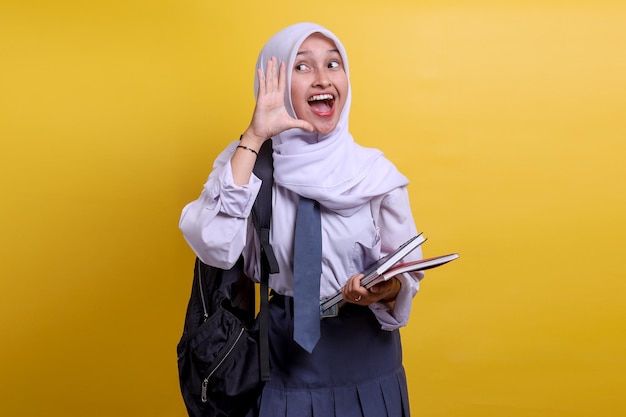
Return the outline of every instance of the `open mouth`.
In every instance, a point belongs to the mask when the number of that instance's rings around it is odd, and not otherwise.
[[[312,110],[317,114],[321,116],[329,116],[333,114],[333,110],[334,106],[335,98],[332,94],[319,94],[313,96],[308,99],[308,103]]]

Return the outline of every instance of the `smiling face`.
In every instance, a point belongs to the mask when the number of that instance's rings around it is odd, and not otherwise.
[[[333,41],[318,33],[315,33],[308,37],[301,45],[296,56],[292,70],[291,85],[291,99],[294,110],[298,118],[309,122],[318,134],[328,134],[336,127],[348,96],[348,81],[342,58]]]

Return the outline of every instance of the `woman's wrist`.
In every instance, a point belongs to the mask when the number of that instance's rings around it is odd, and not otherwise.
[[[241,186],[249,183],[252,172],[261,147],[264,141],[257,141],[248,129],[240,136],[240,140],[231,159],[231,166],[234,184]]]
[[[401,285],[401,281],[394,277],[393,276],[391,280],[392,284],[392,288],[390,291],[389,295],[380,300],[380,302],[386,303],[390,303],[395,301],[399,292],[400,292],[402,284]]]
[[[255,134],[248,128],[240,137],[240,145],[246,147],[258,152],[266,139],[258,136]]]

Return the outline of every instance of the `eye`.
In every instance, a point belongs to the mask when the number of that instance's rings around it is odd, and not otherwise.
[[[338,61],[330,61],[328,65],[328,68],[335,69],[335,68],[339,68],[341,65],[342,64]]]
[[[297,71],[306,71],[308,68],[306,64],[300,63],[301,64],[296,64],[294,68]]]

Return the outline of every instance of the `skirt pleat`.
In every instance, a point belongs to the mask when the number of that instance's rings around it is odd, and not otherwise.
[[[265,386],[261,395],[258,414],[251,412],[248,417],[409,417],[408,396],[405,371],[402,365],[402,353],[399,330],[387,331],[381,329],[380,325],[369,308],[352,305],[343,306],[339,317],[322,319],[320,340],[311,355],[300,348],[293,340],[293,319],[289,310],[284,308],[285,303],[270,302],[270,323],[271,379]]]
[[[359,399],[363,413],[363,417],[383,417],[387,416],[387,412],[382,392],[381,381],[375,380],[358,386]]]
[[[286,391],[269,389],[266,387],[263,391],[263,393],[260,399],[259,416],[287,416],[287,395]],[[255,415],[253,409],[248,417],[252,417]]]
[[[313,417],[313,406],[311,397],[311,393],[308,391],[292,391],[287,393],[286,417]]]
[[[402,404],[403,416],[410,416],[410,407],[408,399],[409,398],[408,393],[408,386],[406,378],[406,374],[404,372],[396,374],[398,385],[400,391],[400,395],[402,400]]]
[[[313,406],[313,416],[334,416],[334,405],[335,401],[334,392],[332,389],[321,389],[312,391],[311,390],[311,394]]]
[[[345,387],[338,387],[334,389],[335,397],[335,411],[334,416],[351,417],[362,417],[363,415],[356,387],[352,386],[347,386]]]
[[[387,414],[390,416],[402,416],[402,401],[400,391],[398,388],[397,383],[395,386],[391,386],[382,385],[382,391],[385,404],[387,408]]]

